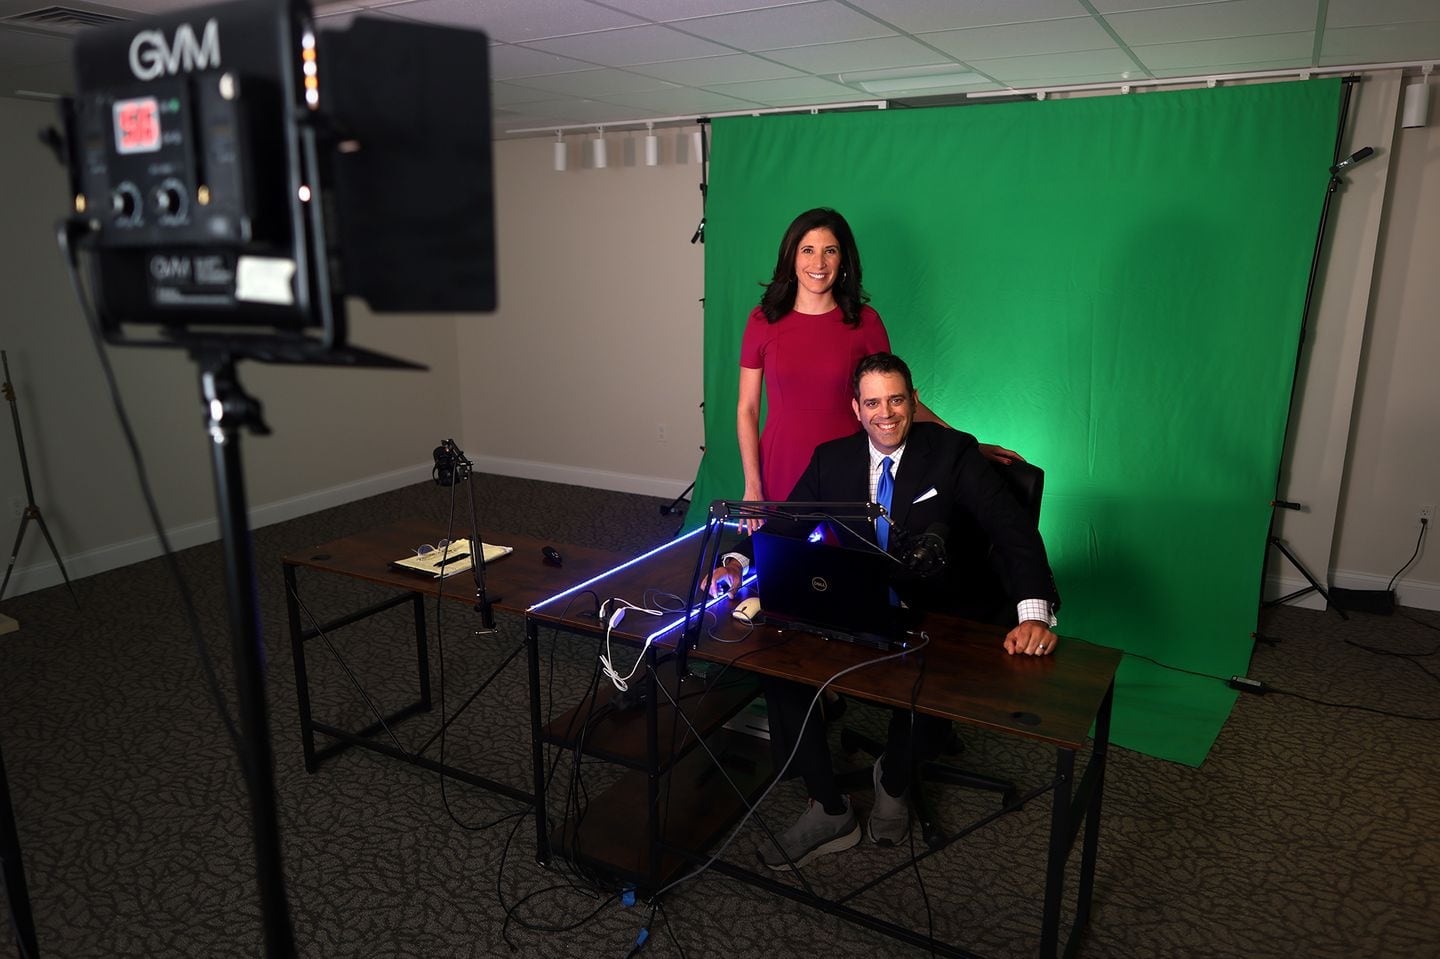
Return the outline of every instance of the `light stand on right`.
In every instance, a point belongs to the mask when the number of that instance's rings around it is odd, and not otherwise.
[[[1293,383],[1298,377],[1324,242],[1332,198],[1343,181],[1340,174],[1375,154],[1372,147],[1364,147],[1342,159],[1340,155],[1354,78],[1346,78],[1329,179],[1322,207],[1302,311],[1300,334],[1298,338],[1295,370],[1292,376],[1291,409],[1294,404]],[[1345,611],[1331,601],[1330,594],[1275,533],[1275,513],[1272,512],[1270,527],[1267,533],[1267,548],[1272,546],[1299,571],[1309,585],[1271,600],[1262,602],[1262,609],[1277,606],[1310,592],[1318,592],[1343,619],[1348,619]],[[1277,474],[1277,496],[1269,502],[1272,509],[1303,510],[1303,504],[1283,499],[1278,494],[1280,478]],[[1289,420],[1287,416],[1286,436],[1289,432]],[[1262,566],[1262,596],[1264,571]],[[1256,639],[1262,638],[1257,632]]]

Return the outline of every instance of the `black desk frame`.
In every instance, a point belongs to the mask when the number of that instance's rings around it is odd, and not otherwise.
[[[1077,748],[1057,743],[1053,780],[1022,795],[1016,803],[956,831],[941,844],[918,855],[924,859],[1044,793],[1052,792],[1052,800],[1039,951],[1041,959],[1075,956],[1090,916],[1114,689],[1112,675],[1094,719],[1090,759],[1077,785],[1075,774]],[[795,887],[742,866],[717,859],[709,868],[904,942],[933,950],[936,954],[968,958],[979,955],[852,907],[848,901],[910,866],[909,860],[839,898],[831,899],[815,894],[805,885]],[[540,699],[538,621],[531,613],[527,611],[526,630],[529,664],[538,863],[548,865],[552,855],[546,820],[546,785]],[[1074,918],[1061,949],[1060,928],[1067,864],[1084,827]],[[647,699],[647,736],[651,761],[648,799],[652,809],[658,797],[657,695],[652,688]],[[551,628],[597,638],[595,624],[546,622]],[[646,652],[646,684],[654,684],[658,650],[654,644]],[[653,872],[663,848],[652,817],[650,857]],[[709,859],[694,850],[665,849],[698,864]]]
[[[426,593],[419,591],[403,593],[311,628],[302,625],[296,566],[286,563],[283,568],[306,772],[315,773],[321,762],[353,746],[369,750],[532,805],[537,795],[426,756],[422,754],[506,666],[528,645],[524,642],[515,647],[476,690],[417,751],[405,751],[375,738],[381,731],[413,715],[430,712],[433,707],[429,673],[428,645],[425,612]],[[351,731],[313,719],[304,644],[316,638],[333,636],[334,631],[410,602],[413,611],[417,664],[418,699],[359,730]],[[338,741],[317,750],[315,740],[316,732]],[[348,668],[336,649],[334,653],[348,673]],[[362,695],[369,704],[369,696],[361,689]]]
[[[1054,780],[1023,794],[1014,802],[948,835],[944,841],[915,855],[915,863],[924,860],[1045,793],[1053,793],[1039,956],[1046,959],[1075,956],[1088,921],[1092,901],[1100,816],[1114,686],[1112,680],[1096,718],[1091,757],[1077,786],[1074,781],[1076,750],[1057,746]],[[850,906],[846,903],[901,872],[911,870],[912,860],[908,860],[836,899],[829,899],[747,868],[718,859],[711,867],[723,874],[828,913],[896,939],[931,950],[940,955],[980,959],[979,955]],[[1066,866],[1083,824],[1084,831],[1074,920],[1066,936],[1063,953],[1058,952]]]

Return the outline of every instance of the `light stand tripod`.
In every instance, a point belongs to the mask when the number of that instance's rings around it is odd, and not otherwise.
[[[1291,410],[1293,414],[1294,398],[1293,384],[1298,378],[1332,199],[1342,181],[1340,173],[1373,155],[1374,149],[1367,146],[1342,159],[1340,154],[1351,95],[1356,78],[1344,78],[1344,90],[1329,179],[1322,207],[1302,311],[1295,366],[1292,379]],[[1280,605],[1312,591],[1317,592],[1326,600],[1327,607],[1335,609],[1343,619],[1349,619],[1345,612],[1331,602],[1329,593],[1275,533],[1275,515],[1273,511],[1267,534],[1267,547],[1273,546],[1301,573],[1309,585],[1272,600],[1261,602],[1264,608]],[[1302,504],[1282,499],[1278,496],[1270,502],[1271,510],[1282,508],[1297,511],[1302,510]],[[1289,434],[1290,417],[1287,416],[1285,435]],[[1280,479],[1277,475],[1277,494]]]
[[[8,367],[8,357],[5,351],[0,350],[0,363],[4,370],[3,393],[11,408],[17,448],[27,496],[27,502],[11,553],[4,579],[0,583],[0,598],[2,598],[16,564],[26,529],[32,519],[36,522],[55,560],[76,607],[80,608],[78,598],[40,510],[35,500],[15,394]]]

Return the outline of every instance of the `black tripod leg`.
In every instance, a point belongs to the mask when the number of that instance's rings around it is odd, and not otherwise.
[[[31,507],[34,513],[34,517],[62,574],[63,579],[77,609],[81,608],[79,601],[59,553],[55,545],[42,515],[37,507]]]
[[[4,868],[0,875],[7,892],[12,922],[19,941],[21,957],[38,957],[39,953],[33,915],[24,873],[17,828],[2,753],[0,753],[0,867]]]
[[[1318,592],[1326,601],[1327,607],[1332,608],[1344,619],[1348,621],[1348,616],[1345,611],[1332,603],[1328,591],[1320,584],[1300,561],[1285,545],[1278,537],[1272,536],[1270,542],[1302,575],[1310,585],[1307,589],[1302,589],[1271,601],[1264,605],[1271,606],[1278,605],[1311,590]]]
[[[18,558],[19,549],[23,539],[26,528],[32,517],[28,508],[24,513],[12,550],[11,555],[4,579],[0,583],[0,597],[2,599]]]
[[[672,501],[667,505],[661,506],[659,510],[662,515],[670,515],[677,511],[679,504],[686,501],[689,495],[694,489],[695,483],[693,482]]]

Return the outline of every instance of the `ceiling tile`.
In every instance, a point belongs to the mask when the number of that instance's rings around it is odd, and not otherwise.
[[[1127,79],[1141,79],[1119,76],[1113,72],[1093,74],[1087,73],[1045,77],[1018,75],[1008,79],[1004,85],[1009,88],[1018,90],[1033,89],[1055,89],[1068,86],[1084,86],[1123,83]]]
[[[895,35],[892,31],[868,17],[832,0],[689,20],[680,25],[686,32],[746,51],[759,52],[783,48]]]
[[[634,115],[702,116],[710,114],[743,111],[757,108],[756,101],[733,97],[707,90],[676,88],[665,90],[616,95],[607,99],[631,107]]]
[[[698,85],[782,78],[801,75],[799,71],[763,58],[746,54],[731,55],[633,66],[628,68],[633,72],[675,82]]]
[[[897,89],[888,89],[882,94],[876,94],[892,101],[915,97],[931,97],[952,95],[997,89],[1000,85],[990,81],[919,86],[913,88]]]
[[[548,91],[553,95],[565,95],[583,98],[608,98],[611,94],[660,89],[670,85],[665,81],[620,70],[604,68],[544,76],[531,77],[524,80],[524,86],[537,90]]]
[[[1080,0],[952,0],[851,0],[852,4],[869,12],[903,31],[915,33],[999,24],[1084,16],[1090,13]]]
[[[1120,12],[1155,9],[1165,7],[1183,6],[1206,2],[1213,2],[1213,0],[1090,0],[1096,11],[1103,15]]]
[[[1052,55],[976,60],[971,61],[971,65],[977,70],[1007,84],[1014,85],[1014,78],[1036,78],[1050,82],[1062,77],[1073,76],[1107,76],[1111,79],[1124,79],[1126,74],[1139,79],[1140,72],[1135,63],[1121,50],[1101,50]]]
[[[536,89],[528,87],[523,83],[510,83],[502,81],[492,81],[491,86],[491,102],[494,107],[510,107],[554,99],[554,92]]]
[[[1313,52],[1313,35],[1309,33],[1291,33],[1131,47],[1132,53],[1148,68],[1170,70],[1183,67],[1202,73],[1217,72],[1213,67],[1227,67],[1278,59],[1289,60],[1299,58],[1308,62]]]
[[[773,104],[791,104],[804,101],[807,97],[817,103],[834,102],[844,100],[861,100],[874,98],[846,86],[817,77],[803,77],[798,78],[719,85],[713,88],[718,92],[762,103]]]
[[[173,12],[197,6],[198,0],[105,0],[102,12],[114,14],[131,11],[135,17]],[[36,2],[32,0],[23,5],[29,10],[43,9],[51,5],[66,6],[67,4],[61,0],[53,4],[48,2]],[[96,6],[103,6],[99,4],[82,3],[76,8],[85,9]]]
[[[926,33],[920,38],[963,62],[974,59],[1034,55],[1115,48],[1114,40],[1094,19],[1086,17],[972,28],[963,30]]]
[[[816,2],[818,0],[603,0],[608,5],[654,22],[671,22],[713,15]]]
[[[767,51],[766,57],[811,73],[827,74],[937,63],[946,59],[930,48],[907,37],[893,36],[873,39],[814,45]]]
[[[1329,0],[1326,19],[1326,30],[1344,27],[1440,20],[1440,4],[1433,0]]]
[[[736,51],[664,26],[648,25],[538,41],[525,46],[606,66],[623,66],[731,54]]]
[[[1106,20],[1123,42],[1129,45],[1151,44],[1266,34],[1314,31],[1316,23],[1316,0],[1223,0],[1223,1],[1107,15]]]
[[[503,44],[492,44],[490,48],[490,65],[492,79],[510,79],[520,77],[537,76],[593,69],[595,65],[551,54],[543,51]]]
[[[384,12],[407,19],[483,29],[493,39],[509,42],[519,42],[643,24],[639,18],[582,0],[529,0],[507,3],[478,3],[473,0],[411,0],[405,3],[384,5]]]
[[[1321,65],[1359,64],[1440,59],[1440,21],[1368,28],[1327,29],[1324,36],[1320,60]]]
[[[1311,53],[1303,56],[1283,59],[1267,60],[1232,64],[1224,68],[1198,71],[1200,75],[1207,74],[1245,73],[1290,70],[1302,70],[1313,66]],[[1158,77],[1192,77],[1197,75],[1197,68],[1193,66],[1170,68],[1152,68],[1152,72]]]

